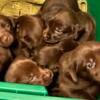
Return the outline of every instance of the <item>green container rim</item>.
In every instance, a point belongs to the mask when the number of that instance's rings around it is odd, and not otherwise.
[[[48,92],[44,86],[34,85],[20,84],[12,83],[4,82],[0,82],[0,92],[5,92],[18,93],[24,94],[28,94],[32,95],[30,94],[35,95],[45,95],[43,96],[48,95]]]

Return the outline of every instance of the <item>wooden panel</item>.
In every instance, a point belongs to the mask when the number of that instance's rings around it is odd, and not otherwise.
[[[19,16],[17,15],[30,14],[36,14],[40,8],[41,6],[40,5],[43,4],[44,0],[8,0],[10,1],[6,0],[0,0],[0,13],[6,15],[10,15],[17,16],[15,15]],[[35,5],[32,3],[38,3],[39,5]]]

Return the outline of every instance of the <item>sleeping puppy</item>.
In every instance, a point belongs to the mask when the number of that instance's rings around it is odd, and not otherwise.
[[[9,68],[5,76],[5,81],[10,82],[23,83],[28,84],[41,85],[48,86],[52,81],[53,75],[52,71],[51,71],[48,69],[43,69],[39,66],[38,66],[36,62],[35,62],[30,59],[23,57],[19,56],[21,57],[18,57],[13,61],[9,67]]]
[[[73,34],[73,37],[76,37],[74,35],[78,35],[76,34],[78,22],[77,17],[76,17],[74,12],[72,12],[69,10],[65,11],[67,10],[62,10],[64,11],[60,11],[60,12],[56,14],[55,18],[49,21],[48,24],[47,29],[45,30],[43,35],[44,39],[45,42],[48,43],[52,44],[57,43],[60,41],[61,41],[62,38],[66,36],[64,35],[67,35],[66,39],[72,35]]]
[[[76,12],[80,11],[80,10],[78,6],[77,0],[61,0],[63,1],[59,0],[46,0],[41,9],[40,8],[40,12],[39,12],[43,19],[44,20],[47,22],[54,18],[56,14],[60,11],[67,10],[71,10]]]
[[[55,94],[61,96],[65,96],[77,98],[84,98],[90,100],[96,100],[96,96],[100,91],[99,85],[100,83],[100,43],[98,42],[90,41],[92,42],[85,42],[82,44],[80,44],[77,48],[72,51],[66,53],[62,55],[59,61],[59,68],[60,72],[59,72],[58,89],[59,92],[56,92],[59,94]]]
[[[13,19],[10,17],[2,15],[0,15],[0,46],[3,47],[7,47],[11,46],[12,42],[13,44],[14,39],[13,35],[15,35],[13,33],[14,23]]]
[[[24,16],[20,16],[16,21],[16,28],[15,26],[16,30],[16,35],[18,43],[18,49],[16,51],[19,55],[25,51],[27,51],[24,49],[26,49],[30,50],[35,48],[36,47],[40,44],[40,41],[41,39],[44,26],[43,22],[40,17],[36,15],[37,16],[33,15],[35,16],[27,15],[22,15]],[[22,50],[23,48],[24,50],[24,51]],[[30,52],[29,50],[28,52]]]
[[[55,44],[53,43],[57,43],[66,35],[64,34],[68,34],[69,37],[72,33],[74,36],[74,40],[79,43],[82,42],[90,40],[94,40],[95,38],[95,34],[94,36],[95,30],[95,24],[93,18],[91,18],[91,16],[86,13],[83,13],[83,12],[79,10],[78,5],[76,0],[64,0],[61,2],[58,0],[47,0],[44,4],[44,6],[42,7],[40,12],[42,12],[41,15],[43,19],[47,24],[47,28],[44,32],[44,35],[43,35],[45,42],[51,44],[49,43]],[[51,8],[52,6],[53,10]],[[75,7],[74,9],[72,8]],[[67,37],[66,38],[67,40]]]
[[[73,40],[74,40],[79,43],[86,41],[93,40],[95,39],[95,22],[94,20],[89,14],[81,12],[81,11],[76,13],[72,12],[67,10],[68,11],[61,11],[60,13],[56,14],[55,18],[52,20],[48,22],[48,26],[46,31],[44,31],[43,38],[44,36],[44,41],[47,43],[52,43],[50,44],[59,43],[57,42],[61,41],[62,38],[66,36],[64,35],[67,35],[66,39],[72,35],[73,33]]]
[[[74,26],[72,25],[76,24],[77,20],[74,15],[74,13],[80,11],[79,7],[78,6],[77,0],[62,0],[62,2],[59,0],[46,0],[44,4],[40,10],[39,14],[40,14],[42,18],[45,22],[47,26],[47,28],[44,32],[44,39],[46,42],[47,43],[58,43],[56,42],[60,41],[61,38],[64,37],[64,34],[69,34],[71,33],[72,35],[73,31],[72,31]]]

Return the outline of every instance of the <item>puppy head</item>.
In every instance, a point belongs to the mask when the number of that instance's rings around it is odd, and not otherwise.
[[[75,28],[74,30],[76,23],[76,19],[77,21],[76,17],[73,12],[69,11],[62,11],[57,14],[56,15],[53,19],[48,22],[48,26],[46,31],[44,31],[44,38],[45,42],[50,43],[56,43],[60,41],[60,39],[62,39],[66,34],[68,36],[74,34]]]
[[[0,46],[7,47],[8,47],[12,44],[14,40],[13,33],[13,24],[14,22],[12,21],[14,20],[9,17],[2,15],[0,15]]]
[[[99,42],[89,41],[90,42],[86,42],[78,46],[77,48],[70,52],[66,53],[61,57],[60,61],[61,69],[62,73],[64,73],[69,76],[70,76],[73,82],[78,82],[78,77],[84,77],[86,80],[88,77],[88,80],[91,79],[95,81],[100,81],[100,73],[99,75],[100,67],[99,69],[100,65],[99,61],[100,59],[99,57],[100,53],[100,44]]]
[[[87,73],[86,72],[87,77],[89,77],[93,79],[95,81],[100,82],[100,50],[98,51],[86,56],[84,64],[83,64],[85,68],[85,70]]]
[[[11,82],[24,83],[30,84],[41,85],[48,86],[51,82],[53,77],[53,73],[49,70],[47,69],[43,69],[36,64],[36,63],[29,59],[23,58],[25,59],[18,59],[14,62],[12,63],[7,72],[5,77],[5,81]]]
[[[41,19],[39,18],[41,17],[35,16],[31,16],[25,15],[20,17],[19,17],[16,22],[16,33],[18,41],[20,42],[29,48],[36,47],[38,45],[42,35],[43,27],[43,23]]]

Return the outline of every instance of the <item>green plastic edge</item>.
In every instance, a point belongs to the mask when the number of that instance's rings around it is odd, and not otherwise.
[[[48,95],[48,93],[45,87],[44,86],[32,85],[22,84],[10,83],[4,82],[0,82],[0,91],[3,92],[9,92],[16,93],[27,94],[40,95]]]
[[[48,94],[46,90],[45,93],[42,91],[43,90],[39,88],[42,86],[35,86],[20,84],[21,85],[17,84],[16,85],[16,86],[14,85],[16,84],[11,83],[10,82],[10,86],[9,83],[1,82],[0,83],[0,91],[3,90],[1,91],[6,91],[4,92],[0,92],[0,96],[0,100],[29,100],[27,99],[32,100],[51,100],[49,99],[56,100],[79,100],[79,99],[63,98],[52,97],[42,96],[36,96],[35,94]],[[87,0],[88,2],[89,12],[90,10],[91,15],[95,18],[96,22],[96,27],[97,25],[96,32],[96,40],[99,41],[100,41],[100,28],[99,30],[100,22],[100,8],[99,10],[100,4],[100,0],[96,0],[96,3],[95,0]],[[24,94],[15,94],[17,93],[26,93]],[[35,95],[25,95],[27,94],[33,94]],[[16,93],[7,93],[9,92],[14,92]],[[100,96],[99,95],[98,100],[100,100]],[[44,89],[46,88],[44,87],[43,87]],[[12,87],[14,86],[16,87]],[[7,90],[8,92],[6,92]],[[5,87],[6,86],[8,87]],[[24,90],[26,91],[23,91]],[[11,85],[12,84],[12,86]]]
[[[80,99],[66,98],[52,97],[47,96],[43,96],[31,95],[20,94],[12,93],[4,92],[0,92],[0,100],[82,100],[84,99]]]

